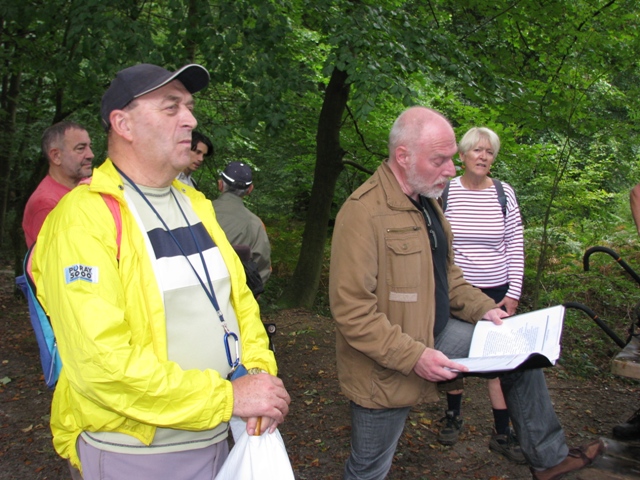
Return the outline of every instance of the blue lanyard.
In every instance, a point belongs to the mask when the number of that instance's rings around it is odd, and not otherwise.
[[[139,187],[125,174],[114,164],[115,168],[122,177],[128,182],[147,204],[157,217],[163,226],[191,267],[207,296],[213,306],[225,332],[224,337],[225,350],[230,367],[235,370],[240,363],[239,346],[239,340],[237,335],[229,329],[218,303],[209,273],[208,268],[203,255],[203,251],[198,242],[191,225],[178,200],[171,186],[170,191],[186,223],[190,233],[198,251],[206,277],[209,289],[205,284],[178,240],[159,213]],[[235,360],[232,359],[231,350],[229,343],[230,339],[233,339],[235,343]]]

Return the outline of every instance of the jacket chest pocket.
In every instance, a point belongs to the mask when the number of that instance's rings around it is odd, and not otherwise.
[[[424,246],[419,234],[420,227],[406,227],[408,228],[388,229],[385,236],[387,269],[386,279],[389,286],[396,288],[416,288],[420,283],[421,256]]]

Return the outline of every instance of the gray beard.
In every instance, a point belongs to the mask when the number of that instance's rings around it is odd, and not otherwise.
[[[425,197],[434,199],[438,198],[443,194],[444,188],[437,187],[434,185],[425,185],[420,183],[414,182],[408,178],[407,183],[411,188],[415,192]]]

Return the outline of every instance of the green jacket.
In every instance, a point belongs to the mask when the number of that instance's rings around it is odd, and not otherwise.
[[[250,211],[244,204],[243,198],[229,192],[224,192],[212,203],[219,223],[232,245],[248,245],[251,249],[251,259],[256,262],[263,284],[269,279],[271,272],[271,249],[265,226],[259,217]]]
[[[51,425],[55,450],[79,468],[75,443],[81,431],[106,431],[126,433],[149,445],[158,426],[195,431],[211,429],[231,418],[233,406],[233,391],[231,383],[212,370],[183,370],[175,363],[167,360],[167,339],[163,301],[146,248],[145,239],[125,201],[122,181],[108,158],[103,165],[95,170],[90,184],[78,186],[68,194],[48,216],[39,235],[33,259],[33,272],[40,299],[52,321],[63,366],[52,402]],[[275,375],[277,369],[259,313],[259,307],[246,283],[243,267],[217,222],[210,201],[193,189],[174,180],[173,186],[185,193],[219,249],[230,274],[232,302],[239,323],[244,363],[248,368],[257,367]],[[119,262],[116,258],[116,229],[114,219],[100,193],[110,194],[119,201],[122,217],[122,237]],[[74,265],[92,266],[97,281],[65,282],[65,269]]]
[[[331,310],[337,324],[336,345],[338,375],[341,389],[349,399],[366,408],[392,408],[410,406],[425,401],[436,401],[438,397],[436,385],[421,378],[412,371],[426,347],[434,347],[435,288],[431,250],[423,215],[404,194],[387,163],[383,163],[369,180],[356,190],[343,205],[336,219],[332,241],[329,290]],[[450,225],[436,206],[439,219],[449,240],[448,275],[451,314],[463,320],[476,322],[489,310],[496,307],[494,302],[464,280],[462,271],[454,264]]]

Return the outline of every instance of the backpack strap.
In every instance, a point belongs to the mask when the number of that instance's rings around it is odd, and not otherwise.
[[[106,204],[110,211],[114,219],[116,230],[117,253],[116,258],[119,262],[120,258],[120,251],[122,235],[122,220],[120,206],[117,200],[113,196],[106,194],[102,193],[101,195]]]
[[[439,199],[439,203],[443,212],[443,214],[446,210],[447,206],[447,199],[451,181],[449,179],[446,184],[444,189]]]
[[[492,178],[492,181],[497,192],[498,201],[501,206],[503,215],[506,219],[507,209],[507,198],[504,191],[502,184],[499,180]]]
[[[28,302],[30,319],[39,348],[41,365],[43,370],[45,382],[50,389],[55,388],[62,366],[62,362],[59,355],[55,335],[49,318],[37,296],[37,288],[33,277],[32,264],[33,255],[37,242],[28,249],[23,262],[24,274],[16,278],[16,282],[21,288]],[[117,257],[118,263],[120,259],[120,250],[122,234],[122,223],[121,210],[118,202],[112,195],[101,194],[113,217],[116,229]]]
[[[62,362],[60,358],[54,332],[49,318],[37,297],[37,290],[32,271],[32,262],[33,254],[36,242],[28,249],[23,262],[24,273],[21,277],[24,282],[23,292],[27,300],[29,311],[29,317],[38,345],[40,356],[40,361],[46,385],[51,389],[55,388],[62,366]]]
[[[503,215],[506,219],[507,209],[507,198],[505,194],[504,189],[501,182],[495,178],[491,178],[492,181],[497,193],[499,203],[501,207]],[[447,202],[448,194],[450,186],[450,181],[448,181],[439,199],[439,202],[443,212],[445,212],[447,207]]]

